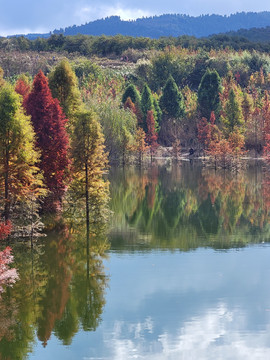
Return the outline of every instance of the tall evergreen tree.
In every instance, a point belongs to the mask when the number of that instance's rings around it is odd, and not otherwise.
[[[201,80],[198,90],[198,106],[202,116],[209,119],[212,111],[217,115],[219,107],[220,101],[219,95],[221,91],[221,80],[219,75],[216,70],[211,70],[207,69]]]
[[[58,99],[64,113],[69,120],[78,109],[80,102],[80,96],[77,82],[77,78],[68,61],[66,60],[62,60],[49,75],[49,86],[51,90],[53,97]]]
[[[143,130],[147,133],[148,130],[147,125],[147,117],[148,111],[151,111],[155,119],[155,115],[154,100],[151,91],[148,85],[146,84],[145,84],[142,91],[141,98],[141,109],[143,116]]]
[[[153,97],[153,103],[155,111],[156,117],[156,130],[159,131],[162,120],[162,112],[160,108],[158,100],[157,101],[156,97]]]
[[[139,106],[141,101],[140,95],[138,91],[134,85],[133,84],[129,84],[125,90],[122,97],[122,102],[124,105],[129,96],[130,98],[135,105]]]
[[[230,133],[237,129],[236,128],[240,129],[244,122],[241,105],[233,89],[232,88],[229,92],[228,100],[225,107],[225,113],[223,117],[222,116],[222,120],[226,128],[228,133]]]
[[[75,180],[74,182],[77,194],[85,198],[86,216],[87,233],[89,236],[90,218],[90,205],[95,218],[100,218],[103,205],[107,203],[108,195],[108,183],[103,180],[103,173],[108,164],[107,155],[104,151],[104,137],[101,130],[101,127],[93,111],[89,110],[81,110],[77,115],[72,141],[73,168],[75,173]]]
[[[68,166],[69,162],[67,153],[69,146],[69,139],[65,127],[66,119],[64,115],[57,99],[53,99],[48,85],[48,81],[41,70],[36,76],[33,83],[33,88],[26,101],[26,112],[30,115],[37,139],[37,145],[41,152],[41,161],[39,165],[40,169],[43,170],[45,182],[51,193],[53,201],[61,201],[63,195],[65,191],[65,181],[68,175]]]
[[[36,165],[39,155],[34,146],[35,145],[34,132],[29,118],[24,113],[21,107],[19,95],[15,93],[11,86],[5,84],[0,91],[0,176],[2,192],[4,195],[5,204],[4,205],[4,215],[6,223],[9,219],[11,206],[17,201],[24,200],[32,194],[34,196],[39,195],[38,188],[42,188],[41,176],[37,174],[38,169]]]
[[[185,110],[184,99],[182,93],[179,91],[177,86],[172,76],[170,75],[167,81],[163,90],[163,93],[160,99],[160,106],[164,114],[170,116],[168,117],[176,118],[180,118],[185,115]]]

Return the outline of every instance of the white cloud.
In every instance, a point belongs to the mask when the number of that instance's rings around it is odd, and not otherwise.
[[[119,16],[123,20],[130,20],[139,18],[145,16],[150,16],[152,13],[149,11],[138,8],[124,8],[121,4],[117,4],[113,6],[108,5],[92,6],[84,6],[76,10],[75,15],[76,19],[77,19],[76,23],[78,24],[87,22],[106,17],[115,15]]]
[[[106,346],[109,353],[108,358],[112,360],[126,360],[131,359],[154,360],[198,360],[214,360],[218,359],[227,360],[258,360],[270,358],[270,345],[268,336],[270,329],[269,322],[264,331],[247,331],[247,327],[246,314],[238,308],[232,309],[228,309],[225,303],[220,303],[215,307],[207,310],[204,314],[194,317],[180,325],[177,332],[173,334],[165,330],[153,339],[146,341],[146,334],[155,332],[153,320],[148,318],[143,322],[135,323],[127,325],[123,322],[117,321],[115,323],[112,337],[105,339]],[[106,334],[111,334],[107,329]]]

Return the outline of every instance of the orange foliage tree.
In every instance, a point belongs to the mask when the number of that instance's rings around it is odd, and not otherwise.
[[[199,122],[197,128],[198,126],[198,138],[199,142],[203,145],[203,150],[207,149],[208,150],[211,143],[212,142],[217,140],[219,136],[219,132],[218,128],[215,123],[216,119],[214,112],[212,110],[210,117],[210,121],[208,122],[206,118],[203,117]]]
[[[151,158],[151,162],[152,160],[152,158],[156,151],[158,147],[157,139],[158,137],[156,130],[155,123],[154,115],[152,110],[149,110],[147,113],[147,120],[146,118],[147,125],[147,129],[146,140],[149,146],[150,150]]]
[[[143,157],[148,148],[146,141],[146,135],[142,128],[140,127],[137,128],[135,139],[135,144],[134,149],[135,151],[138,155],[138,160],[140,166],[143,160]]]

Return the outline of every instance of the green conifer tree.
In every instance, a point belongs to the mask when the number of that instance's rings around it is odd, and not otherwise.
[[[228,100],[225,106],[225,115],[222,119],[226,129],[229,134],[235,130],[236,130],[236,128],[240,129],[244,122],[241,105],[239,101],[236,96],[235,92],[232,88],[229,92]]]
[[[180,118],[184,116],[185,112],[185,108],[184,99],[182,93],[179,91],[177,86],[172,76],[170,75],[168,79],[164,88],[163,93],[160,99],[160,107],[165,115],[168,115],[169,117],[176,118]]]
[[[130,98],[135,105],[139,105],[141,101],[140,95],[138,91],[134,85],[133,84],[129,84],[125,90],[122,97],[122,102],[124,105],[129,96]]]
[[[148,130],[147,125],[147,117],[148,111],[152,111],[155,121],[156,119],[156,114],[154,104],[154,100],[150,89],[148,85],[146,84],[145,84],[142,91],[141,98],[141,109],[143,117],[143,130],[147,133]]]
[[[214,111],[216,116],[218,115],[219,106],[220,104],[220,100],[219,95],[221,91],[221,80],[219,75],[216,70],[211,70],[207,69],[201,80],[198,90],[198,108],[201,113],[202,117],[209,119],[212,111]]]
[[[80,103],[80,96],[78,88],[77,78],[68,61],[63,59],[54,69],[49,75],[49,86],[51,90],[53,97],[58,99],[63,111],[68,119],[72,119],[74,113],[78,110]]]
[[[155,111],[156,117],[156,130],[159,131],[161,125],[162,119],[162,113],[161,109],[159,105],[159,103],[156,97],[153,97],[153,103]]]

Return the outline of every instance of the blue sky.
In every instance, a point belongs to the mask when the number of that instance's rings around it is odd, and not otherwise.
[[[45,32],[75,24],[78,25],[100,18],[112,15],[120,15],[122,19],[134,19],[138,17],[168,13],[177,13],[193,15],[208,14],[227,14],[244,11],[270,11],[270,2],[266,0],[221,0],[169,0],[165,1],[149,0],[131,0],[127,1],[119,0],[105,0],[101,1],[95,0],[0,0],[0,35],[4,36],[14,34],[36,32]]]

